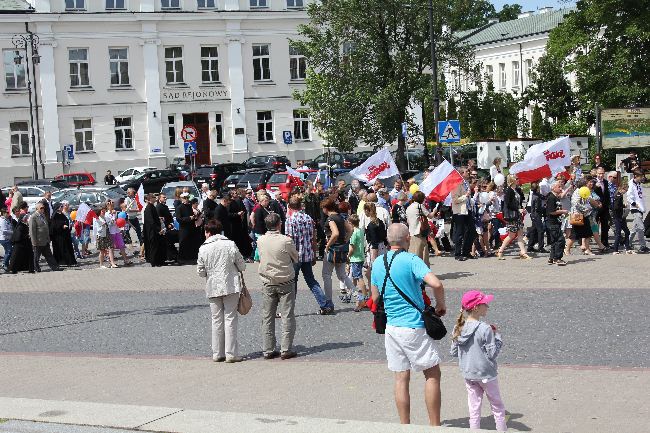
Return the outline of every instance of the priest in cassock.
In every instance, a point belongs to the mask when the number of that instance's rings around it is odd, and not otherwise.
[[[166,242],[164,236],[166,230],[162,223],[155,206],[156,200],[154,194],[147,194],[145,197],[147,204],[144,210],[143,218],[144,226],[144,231],[143,235],[145,251],[145,259],[153,267],[164,266],[166,258]]]

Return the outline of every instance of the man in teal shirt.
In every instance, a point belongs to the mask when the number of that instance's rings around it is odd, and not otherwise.
[[[390,224],[388,231],[388,241],[392,249],[385,254],[389,265],[390,279],[386,279],[387,268],[382,254],[372,264],[371,281],[372,298],[375,303],[384,289],[384,306],[387,317],[385,344],[389,370],[395,372],[395,399],[401,423],[406,424],[410,423],[410,395],[409,390],[410,370],[423,371],[425,378],[425,401],[431,425],[440,426],[440,359],[435,341],[427,335],[421,314],[397,292],[393,283],[421,309],[425,307],[421,289],[422,282],[433,288],[436,303],[435,308],[437,314],[443,316],[446,312],[443,285],[431,271],[424,261],[415,255],[407,252],[410,240],[409,227],[400,223]]]

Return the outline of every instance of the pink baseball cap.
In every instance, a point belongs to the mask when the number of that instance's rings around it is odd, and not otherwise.
[[[465,293],[462,298],[462,308],[465,310],[471,310],[477,306],[481,304],[489,304],[493,300],[494,296],[492,295],[487,295],[477,290],[473,290]]]

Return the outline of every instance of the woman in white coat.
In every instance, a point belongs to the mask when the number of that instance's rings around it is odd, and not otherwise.
[[[240,274],[245,268],[245,262],[234,242],[222,235],[222,224],[217,220],[210,220],[205,225],[205,235],[207,239],[201,246],[198,253],[197,268],[199,276],[206,278],[206,296],[209,300],[212,316],[212,341],[213,361],[230,363],[239,362],[243,360],[238,354],[237,328],[238,324],[238,303],[242,286]]]

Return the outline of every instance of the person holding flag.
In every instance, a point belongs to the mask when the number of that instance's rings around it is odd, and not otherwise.
[[[143,243],[141,226],[139,219],[139,214],[143,207],[142,203],[145,201],[143,200],[144,192],[143,187],[141,183],[136,196],[136,190],[133,188],[128,188],[127,192],[127,196],[125,200],[126,206],[126,211],[128,215],[128,222],[135,230],[140,246]]]

